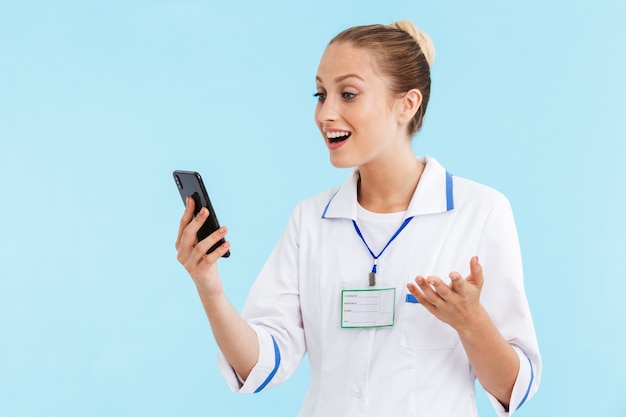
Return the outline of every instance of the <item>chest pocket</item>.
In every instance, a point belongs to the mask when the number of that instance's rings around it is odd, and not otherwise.
[[[402,347],[410,349],[449,349],[453,348],[460,342],[456,331],[450,326],[437,318],[419,303],[406,301],[403,306],[403,311],[400,319],[401,331],[400,343]]]

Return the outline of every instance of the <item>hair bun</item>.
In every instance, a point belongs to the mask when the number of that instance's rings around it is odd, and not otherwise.
[[[390,27],[399,29],[404,31],[413,37],[420,47],[430,67],[431,67],[434,61],[435,55],[435,48],[433,43],[430,37],[423,31],[419,29],[410,21],[405,20],[403,21],[398,21],[391,24]]]

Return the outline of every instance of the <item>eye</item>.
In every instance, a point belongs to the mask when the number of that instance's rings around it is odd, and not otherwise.
[[[326,98],[326,94],[321,92],[318,92],[313,95],[316,99],[317,97],[318,102],[324,102]]]
[[[356,94],[347,92],[343,92],[341,95],[344,100],[351,100],[355,98],[356,96]]]

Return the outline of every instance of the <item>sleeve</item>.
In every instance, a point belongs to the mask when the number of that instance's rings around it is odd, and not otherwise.
[[[509,410],[505,409],[496,398],[486,392],[497,414],[502,417],[510,416],[535,394],[539,385],[541,374],[541,360],[533,322],[524,287],[521,254],[516,226],[509,202],[501,196],[495,203],[486,221],[479,245],[478,254],[482,264],[485,278],[482,296],[482,302],[497,327],[507,342],[515,349],[520,361],[519,370],[509,403]]]
[[[285,381],[295,372],[306,352],[306,347],[301,312],[298,280],[299,238],[299,230],[301,211],[299,206],[294,211],[285,230],[257,278],[251,289],[243,309],[242,316],[256,331],[260,348],[258,361],[245,381],[239,377],[225,359],[222,353],[218,353],[219,368],[233,392],[242,393],[256,393]]]

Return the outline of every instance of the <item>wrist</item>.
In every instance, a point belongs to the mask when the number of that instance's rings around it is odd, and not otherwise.
[[[210,306],[215,305],[221,301],[219,300],[225,299],[226,297],[221,286],[202,285],[196,281],[196,289],[200,298],[202,302],[205,306]]]
[[[494,325],[490,317],[481,304],[479,308],[473,313],[467,316],[465,320],[455,329],[462,339],[468,339],[474,337],[482,337],[480,335]]]

